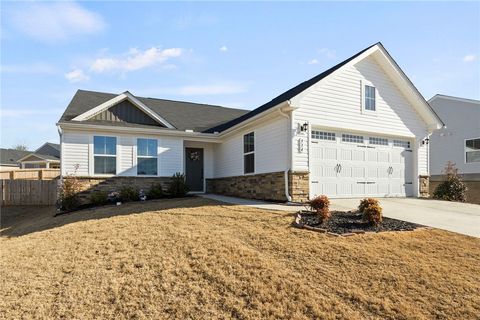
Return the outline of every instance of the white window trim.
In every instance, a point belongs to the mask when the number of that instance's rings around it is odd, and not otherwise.
[[[254,139],[254,150],[246,153],[243,151],[242,161],[243,165],[243,175],[254,175],[255,173],[257,168],[256,163],[255,150],[256,152],[256,133],[255,131],[251,131],[242,135],[242,148],[244,151],[244,139],[246,135],[251,134],[253,133]],[[245,156],[250,154],[254,154],[254,170],[251,172],[246,173],[245,170]]]
[[[378,91],[376,87],[371,83],[367,81],[363,80],[360,80],[360,87],[361,95],[360,93],[361,99],[361,114],[377,115],[378,105],[377,101],[378,99]],[[375,92],[375,110],[372,110],[366,109],[365,101],[366,97],[366,86],[369,86],[374,88]]]
[[[115,135],[93,134],[90,136],[89,151],[89,172],[90,176],[97,177],[113,177],[118,175],[120,162],[119,156],[120,150],[119,141],[119,137]],[[107,137],[112,137],[116,138],[116,154],[114,155],[96,154],[94,152],[94,137],[96,136]],[[99,156],[115,157],[116,159],[116,167],[115,174],[101,174],[95,173],[94,168],[94,158],[96,155]]]
[[[468,138],[464,139],[464,164],[468,164],[467,165],[471,164],[475,164],[480,163],[479,161],[471,162],[467,162],[467,161],[466,157],[467,158],[466,141],[469,140],[473,140],[480,139],[480,137],[476,137],[472,138]]]
[[[150,137],[135,137],[134,152],[134,166],[136,170],[135,171],[135,176],[140,177],[158,177],[160,174],[160,161],[159,163],[160,157],[159,158],[160,150],[160,143],[159,139],[154,138]],[[157,175],[139,175],[138,172],[138,158],[156,158],[157,160]],[[157,152],[156,150],[157,155],[155,156],[138,156],[138,139],[142,139],[155,140],[157,141]]]

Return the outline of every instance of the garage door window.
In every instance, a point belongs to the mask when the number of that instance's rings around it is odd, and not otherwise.
[[[399,140],[394,140],[394,146],[396,147],[400,147],[408,149],[410,148],[410,143],[409,141]]]
[[[475,138],[477,139],[470,139],[465,141],[466,162],[468,163],[475,162],[480,162],[480,138]]]
[[[388,139],[384,138],[369,137],[369,144],[378,145],[383,145],[387,146],[388,144]]]
[[[314,130],[313,129],[311,134],[313,139],[335,141],[335,133],[330,132],[326,132]]]
[[[360,143],[364,143],[364,138],[363,136],[347,134],[342,134],[342,140],[343,142]]]

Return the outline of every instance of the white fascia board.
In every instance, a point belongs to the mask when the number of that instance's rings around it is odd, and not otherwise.
[[[156,121],[170,129],[176,128],[167,121],[155,113],[149,108],[135,97],[131,93],[127,91],[101,104],[96,107],[85,112],[72,119],[72,121],[82,121],[87,120],[100,113],[121,102],[127,99],[136,106]]]
[[[17,162],[21,162],[24,159],[29,157],[32,156],[42,159],[42,161],[49,161],[49,160],[44,158],[40,155],[33,153],[29,153],[31,154],[28,154],[25,156],[17,160]]]
[[[480,100],[471,99],[458,97],[451,96],[439,94],[437,94],[427,101],[429,102],[429,103],[435,100],[440,99],[450,100],[460,102],[470,103],[478,105],[480,105]]]
[[[84,123],[80,122],[76,123],[68,122],[56,123],[64,132],[67,129],[71,130],[88,132],[92,133],[100,131],[121,134],[121,133],[128,134],[142,134],[179,137],[188,140],[205,142],[220,143],[221,141],[218,134],[214,134],[195,132],[189,132],[160,128],[142,128],[130,127],[110,126]]]

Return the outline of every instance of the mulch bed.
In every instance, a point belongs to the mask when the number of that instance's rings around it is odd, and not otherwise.
[[[424,226],[417,224],[395,219],[383,217],[382,223],[378,226],[373,225],[363,221],[362,214],[354,211],[343,212],[333,211],[331,217],[327,222],[320,224],[318,217],[314,212],[302,212],[298,213],[296,221],[297,226],[322,232],[326,232],[339,235],[346,234],[370,232],[399,231],[411,231],[420,228],[424,228]]]

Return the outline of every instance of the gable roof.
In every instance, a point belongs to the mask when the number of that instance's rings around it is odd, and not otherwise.
[[[151,111],[165,119],[175,129],[184,131],[187,130],[193,130],[199,132],[228,121],[238,117],[248,112],[248,110],[228,108],[218,106],[188,102],[152,98],[138,97],[134,98],[149,108]],[[75,118],[113,99],[119,95],[110,93],[96,92],[92,91],[78,90],[65,111],[59,121],[60,124],[70,122]],[[126,126],[152,128],[159,128],[155,126],[112,122],[88,119],[81,121],[90,124],[98,124],[112,126]]]
[[[46,142],[38,148],[36,149],[34,153],[38,154],[54,156],[55,157],[60,158],[60,144],[50,143],[51,142]]]
[[[37,160],[29,160],[27,159],[31,157],[35,157],[38,158],[41,162],[41,160],[59,162],[60,160],[60,158],[53,155],[43,154],[33,152],[24,156],[17,160],[17,162],[28,161],[39,161]]]
[[[222,132],[265,111],[274,107],[299,95],[323,79],[327,77],[344,66],[365,54],[371,49],[377,47],[384,52],[386,56],[407,83],[407,84],[417,97],[424,108],[428,109],[435,118],[438,124],[444,125],[444,123],[431,107],[418,90],[409,79],[381,43],[382,42],[377,42],[336,65],[331,68],[308,80],[303,82],[281,94],[270,101],[242,116],[220,125],[204,131],[206,133]]]
[[[430,103],[435,100],[438,99],[444,99],[448,100],[464,102],[473,104],[474,105],[480,106],[480,100],[471,99],[447,95],[440,94],[436,94],[431,98],[427,101]]]
[[[17,161],[22,158],[32,153],[32,151],[24,151],[12,149],[7,149],[1,148],[0,151],[0,163],[1,165],[14,166],[18,166]]]

